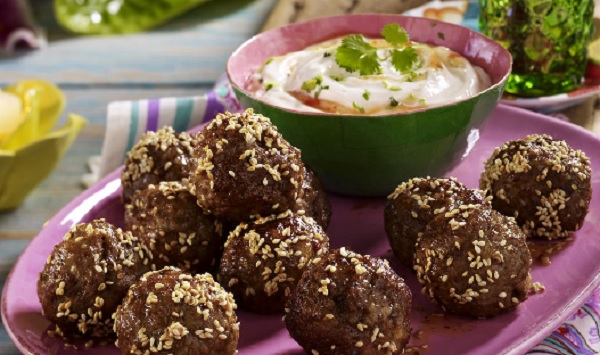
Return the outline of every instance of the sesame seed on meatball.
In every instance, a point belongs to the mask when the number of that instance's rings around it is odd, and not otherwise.
[[[249,223],[242,222],[229,236],[224,248],[218,275],[218,279],[227,289],[231,291],[242,308],[261,313],[282,312],[290,293],[295,287],[302,274],[310,262],[317,259],[328,250],[329,240],[322,227],[311,218],[288,211],[281,214],[257,219]]]
[[[57,325],[57,333],[70,340],[79,335],[103,338],[113,334],[111,316],[132,284],[143,274],[152,269],[152,254],[142,243],[129,232],[125,232],[102,219],[76,225],[66,234],[64,238],[53,250],[39,276],[37,287],[43,315]]]
[[[117,346],[123,354],[150,354],[201,355],[218,354],[229,355],[236,354],[239,337],[239,323],[235,312],[236,306],[233,296],[215,282],[210,274],[197,274],[193,276],[173,267],[167,267],[159,271],[151,272],[144,275],[130,289],[115,314],[115,331],[117,335]]]
[[[179,267],[183,270],[198,273],[214,271],[224,240],[221,223],[212,216],[205,213],[196,203],[196,197],[191,194],[188,186],[180,182],[161,182],[157,185],[151,184],[145,189],[134,191],[132,203],[126,206],[125,213],[125,227],[129,230],[150,248],[154,255],[156,264],[158,268],[170,265]]]
[[[532,259],[526,243],[526,236],[511,217],[506,217],[488,206],[480,205],[464,205],[452,211],[436,216],[427,226],[416,244],[414,265],[420,283],[424,285],[423,292],[440,304],[448,312],[480,318],[491,317],[515,308],[526,299],[531,285],[531,272]]]
[[[384,259],[358,254],[342,248],[333,250],[312,263],[304,273],[286,306],[285,324],[290,334],[307,353],[318,354],[401,354],[410,337],[411,292],[402,278],[395,273]]]
[[[191,157],[196,142],[190,135],[184,132],[177,134],[172,127],[166,126],[155,132],[146,132],[128,153],[125,162],[125,167],[121,174],[122,190],[121,198],[124,204],[129,204],[133,195],[134,191],[144,189],[151,184],[157,184],[162,181],[179,181],[187,179],[196,166],[195,162]]]
[[[497,148],[486,163],[480,181],[480,187],[488,191],[493,196],[492,205],[495,209],[506,215],[515,217],[518,223],[528,235],[550,239],[565,238],[581,228],[589,208],[591,196],[591,170],[589,158],[582,151],[573,149],[564,141],[554,139],[547,135],[534,135],[527,136],[523,139],[510,141]]]
[[[387,198],[384,217],[386,233],[392,249],[396,257],[405,265],[412,269],[415,243],[427,224],[437,215],[448,213],[461,205],[478,204],[490,205],[483,192],[468,188],[453,178],[428,178],[413,178],[399,185]]]
[[[239,114],[218,114],[198,136],[198,146],[195,150],[198,166],[191,178],[195,185],[198,204],[207,211],[222,219],[239,222],[249,220],[251,216],[265,216],[281,213],[294,208],[297,199],[303,197],[304,193],[302,189],[305,172],[305,167],[301,160],[301,153],[284,139],[269,119],[249,109]]]

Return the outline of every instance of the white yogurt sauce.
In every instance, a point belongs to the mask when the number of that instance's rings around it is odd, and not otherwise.
[[[362,75],[357,71],[351,73],[337,64],[335,58],[335,50],[341,44],[342,38],[321,43],[302,50],[271,58],[255,74],[252,87],[255,97],[277,106],[311,112],[324,112],[354,114],[369,114],[380,115],[413,110],[423,107],[439,105],[471,97],[491,86],[490,78],[483,69],[473,65],[465,58],[445,47],[432,47],[425,44],[411,42],[418,55],[420,65],[410,73],[403,74],[396,70],[388,57],[391,46],[382,39],[366,39],[377,50],[382,70],[380,75]],[[303,83],[317,79],[321,82],[314,90],[303,89]]]

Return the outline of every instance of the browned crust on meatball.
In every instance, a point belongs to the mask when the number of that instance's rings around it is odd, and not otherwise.
[[[166,126],[155,132],[146,132],[132,148],[126,157],[124,169],[121,174],[122,190],[121,200],[125,204],[129,204],[133,195],[134,191],[144,189],[151,184],[157,184],[162,181],[180,181],[189,177],[190,173],[194,171],[196,166],[195,162],[191,157],[197,142],[190,135],[184,132],[177,134],[172,127]]]
[[[285,324],[291,335],[307,353],[330,354],[394,354],[402,352],[410,336],[410,324],[411,292],[401,277],[396,274],[383,259],[354,253],[344,248],[332,250],[325,256],[311,264],[303,275],[286,308]]]
[[[37,287],[43,315],[58,326],[58,333],[68,338],[78,335],[97,337],[104,337],[112,334],[112,321],[111,316],[132,284],[143,274],[152,268],[152,255],[142,243],[129,232],[125,232],[102,219],[75,225],[55,247],[39,276]]]
[[[236,354],[239,337],[239,323],[235,312],[236,304],[231,294],[227,292],[207,274],[193,276],[170,266],[159,271],[147,273],[137,283],[132,286],[115,314],[115,331],[117,335],[117,345],[123,354],[145,354],[149,353],[189,355],[218,354]]]
[[[331,207],[329,199],[317,175],[310,169],[306,166],[304,180],[302,187],[304,193],[303,197],[298,199],[297,203],[293,211],[304,211],[307,216],[311,216],[315,221],[325,229],[328,227],[331,215]]]
[[[252,216],[264,216],[280,213],[294,208],[297,199],[304,197],[302,188],[305,172],[300,151],[288,143],[271,123],[269,119],[248,109],[242,114],[218,114],[198,136],[199,141],[195,154],[199,165],[192,177],[199,205],[219,218],[237,222],[247,220]]]
[[[439,215],[430,222],[417,243],[414,263],[420,283],[424,285],[423,292],[442,305],[445,310],[453,313],[475,317],[490,317],[513,309],[526,299],[531,285],[530,273],[532,261],[526,242],[526,237],[513,218],[505,216],[487,206],[477,205],[464,205],[443,215]]]
[[[490,205],[482,191],[469,189],[455,179],[435,178],[428,177],[422,178],[417,177],[402,183],[388,196],[385,208],[384,215],[386,233],[394,254],[405,266],[412,267],[415,245],[419,235],[424,230],[426,225],[436,216],[448,212],[461,205],[476,204]]]
[[[212,216],[205,213],[196,203],[196,197],[191,194],[188,186],[180,182],[161,182],[157,185],[150,184],[146,189],[135,191],[131,204],[126,206],[125,213],[125,227],[146,244],[154,254],[156,264],[158,268],[170,265],[177,266],[183,270],[198,273],[213,271],[224,242],[221,223]]]
[[[291,292],[295,287],[306,267],[311,261],[328,251],[329,240],[322,227],[309,217],[288,211],[277,216],[261,218],[249,223],[242,222],[229,236],[225,246],[217,279],[233,294],[242,308],[261,313],[282,312]]]
[[[515,217],[518,223],[529,236],[541,237],[549,239],[565,238],[581,228],[588,211],[592,192],[591,187],[591,169],[589,159],[583,151],[571,149],[565,141],[555,140],[547,135],[528,135],[524,139],[510,141],[497,148],[486,163],[480,181],[481,188],[489,191],[493,197],[492,204],[494,208],[506,215]]]

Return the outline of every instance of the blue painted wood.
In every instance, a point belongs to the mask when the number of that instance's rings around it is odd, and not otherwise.
[[[272,7],[274,0],[243,0],[209,1],[170,23],[148,32],[115,36],[76,36],[67,33],[56,25],[52,15],[52,0],[39,0],[32,3],[39,23],[48,31],[49,45],[44,49],[10,57],[0,60],[0,85],[26,78],[40,78],[60,84],[71,83],[116,84],[139,83],[147,85],[166,84],[211,84],[224,72],[226,60],[234,49],[259,30],[261,24]]]
[[[104,126],[106,122],[107,104],[112,101],[123,100],[135,100],[165,97],[183,97],[203,95],[213,87],[213,83],[208,84],[188,87],[179,85],[165,87],[161,86],[143,87],[131,87],[119,85],[105,88],[101,87],[74,88],[68,85],[61,86],[62,89],[67,99],[67,106],[64,113],[77,113],[87,118],[91,124],[95,125]],[[98,132],[101,139],[104,136],[104,132]],[[63,116],[60,122],[64,122],[66,116]]]
[[[28,241],[22,240],[11,240],[7,241],[1,241],[0,248],[0,293],[2,292],[6,279],[13,265],[22,251],[28,243]],[[21,353],[16,348],[12,341],[9,337],[3,325],[0,325],[0,354],[7,355],[16,355]]]

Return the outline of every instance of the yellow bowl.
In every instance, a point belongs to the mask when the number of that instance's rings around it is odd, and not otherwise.
[[[12,209],[18,207],[32,190],[51,173],[73,142],[77,134],[87,122],[83,117],[76,115],[69,115],[67,122],[62,128],[52,131],[65,106],[65,98],[63,93],[54,85],[44,81],[23,81],[2,90],[17,95],[21,100],[23,109],[21,123],[14,133],[0,141],[0,210]]]

